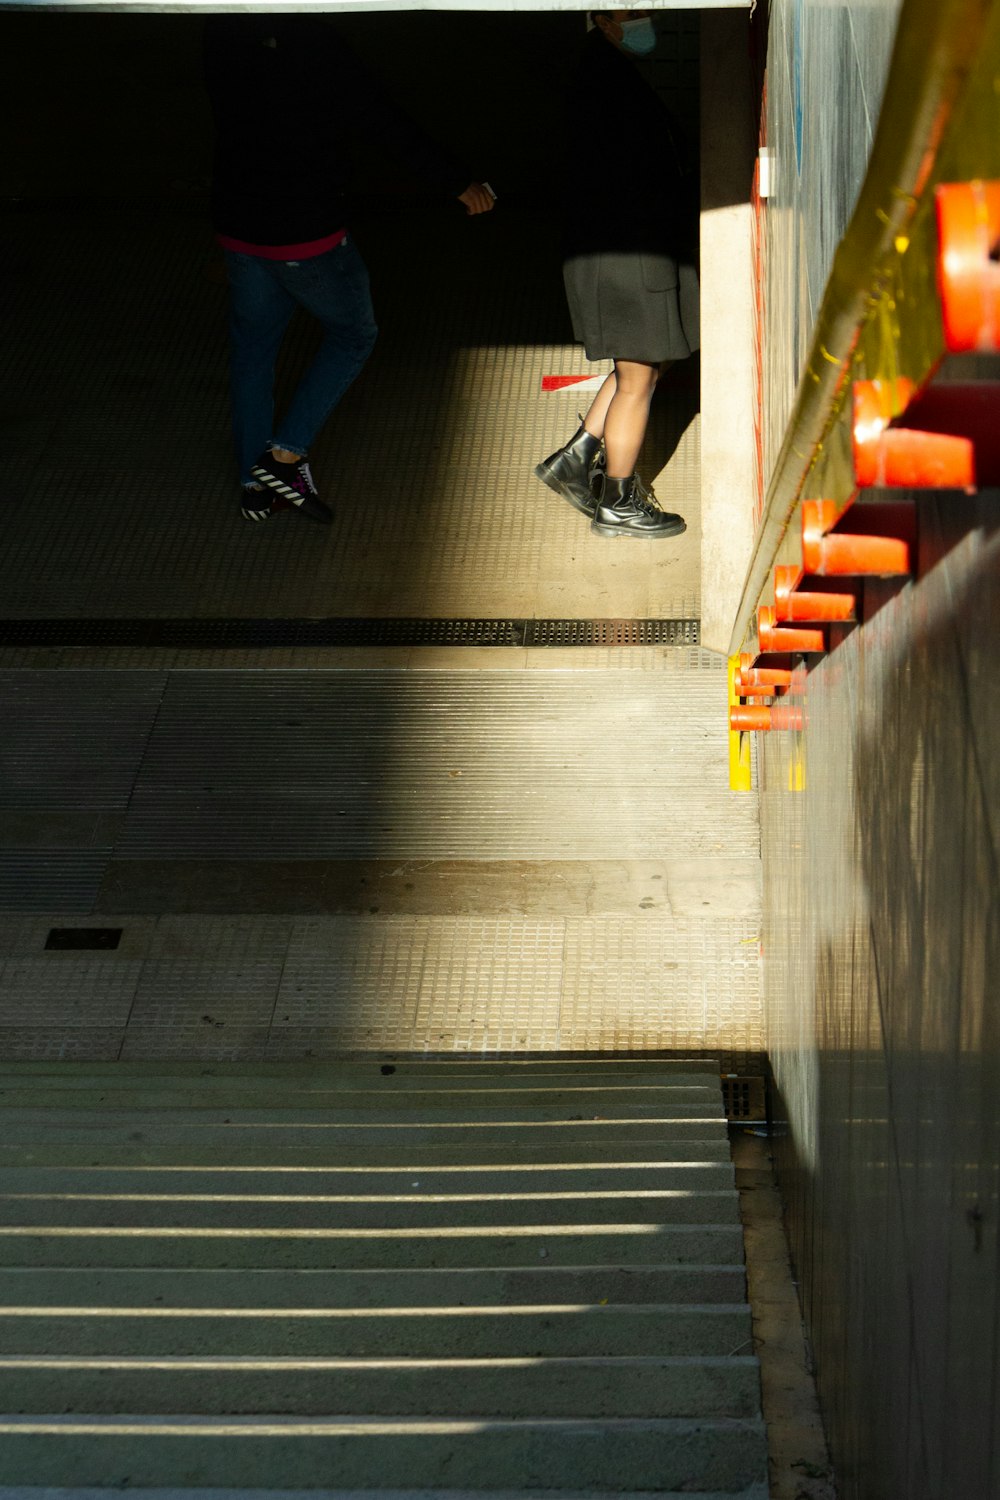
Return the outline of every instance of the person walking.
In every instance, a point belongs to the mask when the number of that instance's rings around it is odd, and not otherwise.
[[[333,511],[320,497],[308,461],[309,450],[323,424],[365,364],[377,334],[366,268],[345,222],[345,191],[349,178],[352,142],[363,132],[434,189],[458,198],[471,216],[492,210],[495,195],[394,105],[358,57],[330,25],[318,17],[293,13],[215,16],[205,21],[205,76],[216,132],[212,196],[213,227],[225,253],[230,295],[230,380],[233,432],[240,472],[242,516],[251,521],[265,521],[283,509],[320,524],[330,524]],[[276,424],[274,410],[274,371],[280,344],[296,306],[312,314],[323,326],[322,344]]]
[[[679,132],[669,112],[634,64],[656,48],[652,12],[634,10],[594,11],[572,94],[600,112],[600,124],[587,145],[567,164],[563,233],[563,274],[574,333],[591,360],[613,359],[614,365],[577,430],[563,446],[535,467],[535,476],[591,520],[591,529],[602,536],[668,538],[687,529],[681,516],[663,511],[636,471],[655,385],[665,365],[687,357],[699,347],[697,260],[698,210],[695,177],[688,169]]]

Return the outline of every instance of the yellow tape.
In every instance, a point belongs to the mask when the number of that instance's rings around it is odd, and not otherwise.
[[[729,782],[731,791],[748,791],[752,789],[751,774],[750,737],[748,733],[729,729]],[[739,665],[739,655],[729,657],[728,666],[728,703],[730,708],[738,705],[740,700],[736,692],[735,675]]]
[[[806,782],[805,753],[805,738],[802,730],[796,730],[789,737],[790,757],[788,767],[788,790],[794,792],[801,792],[805,790]]]

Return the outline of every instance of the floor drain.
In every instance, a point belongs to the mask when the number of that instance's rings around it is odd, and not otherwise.
[[[701,626],[698,618],[596,619],[337,617],[322,619],[127,618],[113,619],[61,618],[0,620],[0,647],[215,649],[227,650],[308,647],[422,646],[460,646],[475,647],[698,646]]]
[[[721,1081],[726,1118],[731,1121],[749,1120],[754,1121],[766,1119],[766,1107],[765,1078],[758,1076],[724,1075]]]
[[[46,950],[112,950],[118,948],[123,932],[123,928],[53,928],[49,930],[44,946]]]

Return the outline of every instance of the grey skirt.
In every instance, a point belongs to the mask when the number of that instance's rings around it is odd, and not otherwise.
[[[686,358],[699,347],[699,289],[696,269],[661,253],[606,251],[572,256],[563,263],[564,281],[575,338],[584,345],[589,360],[615,358],[650,363]]]

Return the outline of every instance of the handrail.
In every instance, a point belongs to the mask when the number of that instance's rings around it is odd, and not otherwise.
[[[769,486],[732,633],[729,654],[734,655],[743,648],[759,600],[813,464],[836,421],[858,340],[889,276],[889,269],[932,175],[937,152],[970,72],[978,60],[984,28],[993,8],[990,0],[903,0],[886,88],[866,177],[852,218],[835,256],[806,363]]]

